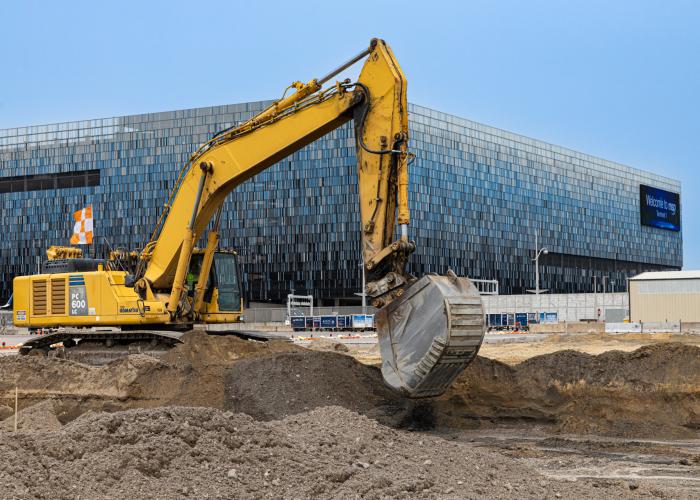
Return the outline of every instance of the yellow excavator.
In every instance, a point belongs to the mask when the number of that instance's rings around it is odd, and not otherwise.
[[[245,122],[219,132],[196,151],[182,169],[150,239],[140,253],[113,252],[111,260],[87,259],[68,249],[55,248],[40,275],[15,277],[13,309],[15,325],[50,332],[25,343],[20,353],[45,355],[60,345],[63,352],[95,351],[148,352],[180,343],[181,332],[198,323],[230,323],[240,321],[243,305],[235,252],[218,250],[221,209],[228,192],[301,148],[347,122],[354,119],[361,222],[362,255],[367,278],[366,293],[378,309],[375,318],[382,360],[382,372],[386,384],[412,398],[441,395],[476,355],[484,336],[484,316],[480,294],[470,280],[448,271],[447,276],[427,275],[419,279],[406,272],[406,263],[417,245],[409,239],[409,165],[410,161],[406,79],[389,46],[383,40],[373,39],[368,48],[325,76],[305,83],[295,82],[286,90],[293,92]],[[356,82],[345,80],[324,87],[332,78],[362,59],[366,59]],[[204,249],[194,247],[209,227]]]

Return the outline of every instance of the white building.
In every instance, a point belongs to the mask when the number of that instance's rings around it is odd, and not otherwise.
[[[700,323],[700,270],[689,271],[647,272],[631,278],[629,284],[630,321],[635,322],[665,322]]]

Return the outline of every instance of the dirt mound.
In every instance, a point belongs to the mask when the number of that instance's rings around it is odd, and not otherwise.
[[[386,388],[377,368],[363,365],[346,356],[331,352],[297,351],[241,360],[226,370],[225,408],[250,415],[257,419],[270,420],[328,405],[337,405],[368,416],[388,425],[422,429],[434,427],[469,427],[522,421],[543,423],[564,432],[647,437],[697,437],[700,426],[700,348],[679,344],[662,344],[645,347],[629,353],[615,351],[593,356],[572,351],[564,351],[533,358],[514,367],[484,358],[477,358],[458,379],[445,397],[433,401],[421,402],[407,400]]]
[[[162,361],[146,355],[133,355],[100,367],[94,367],[56,358],[12,357],[0,358],[0,397],[5,405],[14,406],[14,391],[18,389],[19,405],[22,410],[48,398],[53,400],[57,417],[64,423],[87,411],[94,410],[114,411],[128,408],[160,406],[174,399],[184,379],[184,373]]]
[[[302,349],[288,342],[278,341],[263,342],[252,340],[246,340],[233,336],[214,336],[201,331],[193,331],[183,335],[183,343],[166,353],[162,360],[172,366],[182,377],[175,392],[171,396],[167,404],[172,404],[221,408],[225,407],[224,381],[226,368],[245,358],[268,357],[280,352],[294,352]]]
[[[47,400],[30,406],[18,412],[17,417],[17,425],[18,431],[45,432],[59,429],[63,426],[57,417],[53,401]],[[0,430],[5,431],[12,431],[14,428],[14,414],[0,422]]]
[[[47,398],[54,398],[58,418],[64,423],[89,410],[115,411],[138,407],[152,407],[168,405],[207,406],[219,408],[224,407],[224,369],[239,359],[251,356],[263,356],[280,351],[297,349],[294,345],[278,342],[258,342],[242,340],[236,337],[210,336],[203,332],[190,332],[183,337],[184,343],[166,354],[162,359],[144,355],[132,355],[98,367],[57,358],[14,356],[0,357],[0,404],[13,408],[15,387],[19,391],[20,408],[28,407]]]
[[[263,356],[280,352],[297,351],[302,349],[290,343],[279,340],[263,341],[247,340],[231,335],[210,335],[203,331],[196,330],[186,333],[182,338],[183,343],[170,350],[162,357],[163,361],[180,367],[195,368],[218,366],[227,366],[236,360],[250,357]]]
[[[561,351],[551,354],[530,358],[517,365],[518,376],[527,378],[541,384],[556,380],[564,384],[572,384],[584,381],[588,384],[597,386],[622,385],[641,390],[652,389],[663,385],[680,386],[687,385],[691,387],[700,385],[700,347],[675,343],[644,346],[632,352],[610,351],[595,356],[570,350]]]
[[[94,396],[120,399],[136,397],[154,398],[153,383],[166,375],[171,375],[170,371],[171,367],[157,359],[146,355],[132,355],[101,367],[95,367],[57,358],[28,357],[22,356],[8,356],[0,358],[0,391],[14,394],[15,386],[23,396],[30,396],[34,393],[40,393],[42,397],[53,394],[65,396],[84,397]]]
[[[152,498],[199,497],[236,498],[338,498],[359,496],[373,498],[497,497],[552,498],[565,494],[572,497],[629,497],[647,492],[644,484],[633,493],[625,480],[593,484],[587,481],[565,482],[549,479],[503,455],[430,436],[421,436],[393,430],[342,408],[328,407],[274,422],[258,422],[245,415],[204,408],[171,407],[111,413],[87,414],[58,431],[32,435],[3,433],[0,440],[0,458],[5,475],[13,480],[0,483],[0,495],[4,498],[139,498],[146,495]]]
[[[353,358],[333,352],[300,350],[302,351],[282,353],[262,358],[250,358],[236,362],[226,372],[226,409],[245,413],[262,420],[278,419],[320,407],[334,405],[387,421],[396,418],[397,414],[404,415],[407,401],[384,385],[381,374],[378,368],[361,364]]]
[[[532,358],[514,366],[479,357],[457,380],[446,396],[435,402],[435,407],[444,424],[458,426],[478,422],[502,422],[514,420],[529,420],[555,424],[562,431],[569,432],[648,437],[697,437],[700,426],[700,347],[671,343],[647,346],[628,353],[613,351],[594,356],[573,351],[562,351]]]

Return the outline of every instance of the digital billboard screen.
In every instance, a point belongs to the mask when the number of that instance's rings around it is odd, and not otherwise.
[[[644,185],[640,185],[640,210],[641,224],[662,229],[676,231],[680,231],[680,211],[679,194]]]

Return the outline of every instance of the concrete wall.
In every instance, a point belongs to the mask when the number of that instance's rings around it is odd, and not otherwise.
[[[606,316],[606,309],[617,310],[629,308],[628,295],[623,293],[590,294],[541,294],[482,296],[486,314],[557,312],[559,321],[575,322],[598,319],[602,322]]]
[[[638,322],[669,322],[680,321],[684,323],[700,323],[700,280],[692,279],[679,279],[677,280],[630,280],[630,305],[631,321]]]
[[[530,325],[529,329],[530,333],[603,333],[605,330],[605,323],[578,323],[564,322],[566,323],[546,324],[536,324]]]
[[[13,313],[12,309],[8,310],[0,310],[0,327],[4,325],[7,326],[11,326],[13,323]]]

